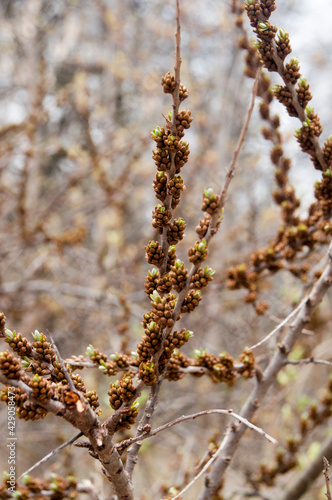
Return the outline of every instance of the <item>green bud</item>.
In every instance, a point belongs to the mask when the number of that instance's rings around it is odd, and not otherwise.
[[[207,190],[204,190],[204,195],[209,199],[210,199],[214,196],[214,192],[212,188],[208,188]]]
[[[156,322],[152,321],[147,325],[147,327],[150,331],[154,331],[156,327]]]
[[[289,34],[285,32],[285,30],[281,28],[282,29],[280,29],[278,34],[281,39],[286,40],[287,40],[288,37],[289,39]]]
[[[30,359],[29,361],[28,357],[25,356],[23,360],[22,361],[22,368],[25,369],[29,368],[31,364]]]
[[[291,57],[290,64],[291,66],[295,66],[296,64],[296,67],[299,63],[299,59],[297,57],[293,57],[292,59]]]
[[[150,362],[152,363],[148,363],[145,365],[145,369],[150,372],[154,370],[154,363]]]
[[[152,135],[155,137],[161,137],[163,135],[162,131],[158,125],[152,132]]]
[[[35,330],[33,334],[32,332],[32,337],[33,337],[35,341],[43,341],[44,339],[44,335],[37,330]]]
[[[15,330],[13,331],[8,330],[10,329],[5,328],[5,337],[7,338],[14,339],[16,336],[16,332]]]
[[[201,348],[199,349],[195,349],[194,351],[194,355],[196,358],[200,358],[204,356],[206,354],[208,354],[208,350],[206,349]]]
[[[151,300],[157,303],[158,304],[162,302],[162,300],[159,294],[155,289],[151,295],[150,293],[150,296]]]
[[[206,240],[203,240],[200,242],[195,246],[196,250],[197,250],[201,253],[205,253],[207,250],[207,245]]]
[[[86,353],[87,356],[91,357],[95,355],[96,353],[95,349],[94,349],[93,345],[90,344],[87,348]]]
[[[206,266],[204,270],[204,277],[210,277],[214,275],[216,271],[211,268],[207,266]]]
[[[133,411],[137,411],[139,408],[139,403],[140,402],[136,401],[132,404],[131,409]]]
[[[269,26],[263,22],[262,21],[258,21],[258,27],[259,31],[263,32],[268,30],[269,28]]]
[[[308,229],[307,225],[303,223],[300,223],[298,227],[298,230],[302,232],[306,232]]]
[[[307,84],[307,79],[303,77],[300,77],[299,82],[299,86],[305,87]]]
[[[104,373],[105,375],[108,371],[107,367],[105,363],[105,362],[101,360],[99,363],[99,365],[98,369]]]

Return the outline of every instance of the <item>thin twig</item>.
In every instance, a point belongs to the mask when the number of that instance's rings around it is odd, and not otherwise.
[[[22,474],[21,475],[18,479],[19,480],[20,480],[25,476],[30,473],[40,465],[48,460],[67,446],[72,444],[73,443],[83,435],[83,434],[84,433],[80,432],[78,434],[55,449],[51,452],[45,456],[31,467]]]
[[[227,173],[226,179],[222,190],[220,195],[221,209],[225,206],[227,194],[230,182],[233,177],[237,162],[249,125],[255,104],[255,100],[257,93],[259,82],[260,80],[261,68],[258,68],[254,82],[252,90],[251,102],[248,110],[246,119],[241,131],[236,149],[235,149],[231,163]]]
[[[160,389],[161,383],[161,379],[158,383],[151,387],[148,401],[145,407],[144,413],[141,419],[137,428],[136,434],[136,438],[128,452],[126,464],[126,471],[130,479],[131,479],[133,472],[135,466],[137,461],[137,457],[142,444],[141,442],[142,434],[146,428],[146,425],[149,425],[151,419],[156,406]]]
[[[272,314],[268,311],[268,310],[264,312],[264,316],[266,317],[274,323],[278,324],[283,320]],[[303,329],[303,334],[310,335],[310,336],[315,335],[315,332],[312,330],[307,329]]]
[[[325,360],[314,359],[313,357],[309,357],[311,358],[307,358],[298,360],[287,360],[285,361],[285,365],[291,364],[294,365],[311,364],[309,363],[317,364],[321,364],[329,366],[332,366],[332,362]]]
[[[226,203],[228,190],[235,171],[237,160],[243,144],[249,125],[253,111],[259,82],[260,72],[260,67],[257,72],[252,91],[251,101],[248,110],[246,119],[241,131],[236,149],[235,150],[231,163],[227,172],[225,182],[220,194],[220,210],[222,210]],[[183,290],[180,292],[173,314],[174,321],[176,321],[179,317],[183,301],[189,289],[192,277],[199,268],[200,264],[197,264],[192,266],[188,275],[187,283]],[[216,232],[216,229],[220,215],[220,211],[211,217],[208,232],[205,238],[207,245]],[[164,335],[167,337],[171,330],[170,328],[166,330]]]
[[[284,325],[298,313],[307,299],[307,297],[305,297],[298,305],[298,306],[289,313],[287,317],[283,320],[267,335],[260,341],[249,348],[251,350],[255,349],[255,348],[259,347],[270,339],[271,339],[273,335],[279,331]]]
[[[277,440],[272,437],[268,434],[262,429],[256,426],[246,419],[242,417],[236,413],[231,409],[226,410],[222,409],[213,409],[207,410],[188,415],[184,415],[157,428],[149,433],[146,437],[150,437],[155,435],[162,431],[185,421],[195,419],[204,415],[217,414],[229,415],[246,425],[250,429],[254,430],[263,436],[270,442],[275,445],[278,444]]]
[[[48,330],[47,329],[47,333],[51,341],[51,344],[53,348],[56,353],[63,372],[66,378],[68,384],[71,390],[76,393],[78,389],[76,389],[72,379],[65,365],[64,361],[61,356],[52,336]]]
[[[254,430],[263,436],[270,442],[275,445],[279,444],[275,439],[268,434],[262,429],[256,426],[246,419],[242,417],[236,413],[231,409],[227,410],[221,409],[213,409],[207,410],[188,415],[183,415],[151,431],[142,433],[142,434],[130,439],[125,442],[120,443],[116,446],[122,450],[135,443],[154,436],[163,431],[188,420],[193,420],[200,417],[205,415],[218,414],[229,415],[231,416],[251,429]]]
[[[326,494],[325,494],[328,500],[332,500],[332,498],[330,486],[329,466],[329,463],[326,457],[324,455],[323,458],[324,468],[323,472],[325,477],[326,489]]]
[[[176,496],[171,499],[175,500],[181,497],[184,493],[188,491],[191,487],[208,469],[222,451],[227,441],[228,435],[230,434],[231,430],[231,426],[229,426],[226,431],[224,438],[216,452],[214,453],[210,459],[196,476],[187,485],[184,489],[179,492]]]

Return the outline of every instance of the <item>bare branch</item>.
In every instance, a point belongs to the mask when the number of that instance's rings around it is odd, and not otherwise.
[[[332,436],[329,436],[322,445],[320,452],[314,460],[298,475],[296,479],[292,481],[290,489],[284,493],[280,500],[298,500],[307,490],[310,486],[322,472],[322,461],[324,456],[328,460],[332,460]]]
[[[210,410],[206,410],[192,414],[188,415],[183,415],[151,431],[150,429],[145,430],[142,434],[134,438],[129,439],[120,443],[117,447],[123,451],[127,447],[135,443],[154,436],[161,432],[185,421],[189,420],[193,420],[204,415],[217,414],[229,415],[246,425],[250,429],[254,430],[263,436],[270,442],[275,445],[279,444],[275,439],[268,434],[262,429],[256,426],[230,409],[229,410],[217,409],[212,409]]]
[[[225,445],[227,441],[227,439],[231,431],[231,427],[228,427],[225,434],[224,438],[216,452],[214,453],[210,459],[201,470],[185,488],[172,499],[173,500],[175,500],[179,498],[193,486],[193,485],[209,468],[220,454],[224,448]]]
[[[263,436],[270,442],[275,445],[279,444],[275,439],[268,434],[262,429],[256,426],[247,420],[236,413],[231,409],[227,410],[221,409],[210,409],[212,410],[207,410],[188,415],[184,415],[157,428],[149,433],[147,437],[151,437],[166,429],[183,422],[188,420],[195,419],[204,415],[217,414],[229,415],[241,422],[249,428],[256,431]]]
[[[326,494],[325,494],[328,500],[332,500],[332,498],[330,486],[329,466],[329,463],[326,457],[324,455],[323,458],[324,468],[323,472],[325,477],[326,487]]]
[[[161,377],[156,385],[151,387],[149,397],[144,412],[144,414],[140,421],[136,432],[135,441],[131,447],[128,451],[126,466],[126,470],[130,478],[132,477],[133,471],[137,461],[137,457],[142,444],[141,439],[143,434],[144,437],[144,430],[149,424],[156,406],[161,384],[162,380]]]
[[[262,379],[256,379],[256,383],[255,387],[245,403],[241,412],[241,416],[247,419],[251,420],[256,411],[276,377],[281,368],[283,367],[289,353],[300,336],[304,327],[309,322],[313,312],[324,297],[332,282],[332,242],[328,250],[328,263],[320,277],[314,285],[310,293],[302,305],[294,322],[290,325],[289,330],[281,344],[276,351],[265,371]],[[222,455],[217,458],[199,496],[199,500],[209,500],[213,493],[217,491],[220,481],[230,462],[226,457],[232,457],[246,428],[244,425],[240,425],[237,429],[233,429],[228,438]],[[292,497],[288,498],[286,496],[284,500],[293,500]]]
[[[83,434],[84,433],[80,432],[78,434],[55,449],[40,460],[22,474],[21,475],[18,479],[19,480],[20,480],[25,476],[29,474],[34,470],[40,465],[44,463],[55,455],[63,449],[69,445],[73,444],[76,440],[80,438]]]
[[[260,67],[257,71],[252,90],[251,102],[247,114],[246,119],[241,131],[236,149],[235,149],[231,163],[226,175],[226,179],[222,190],[220,196],[221,209],[223,209],[226,203],[228,190],[231,181],[234,176],[236,165],[238,158],[240,152],[248,129],[252,114],[255,104],[255,100],[257,93],[259,81],[260,79],[261,69]],[[208,240],[212,237],[211,232],[208,236]],[[214,227],[212,221],[211,222],[211,227]],[[217,218],[217,214],[216,216],[213,218]]]
[[[299,304],[296,308],[291,311],[287,317],[283,320],[267,335],[260,341],[249,348],[251,350],[255,349],[255,348],[259,347],[272,338],[272,336],[280,330],[284,325],[288,323],[288,321],[294,317],[300,310],[303,305],[307,299],[307,297],[305,297]]]
[[[76,389],[72,379],[65,365],[64,361],[61,356],[52,336],[48,330],[47,333],[51,341],[51,344],[53,348],[56,353],[63,372],[66,378],[68,384],[70,388],[73,392],[78,393]]]
[[[325,360],[321,360],[313,358],[315,357],[311,357],[309,358],[297,360],[285,360],[285,365],[291,364],[292,365],[299,365],[312,364],[310,363],[316,364],[320,364],[330,366],[332,366],[332,362]]]

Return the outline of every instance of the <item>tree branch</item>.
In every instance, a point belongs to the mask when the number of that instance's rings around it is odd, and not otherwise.
[[[266,394],[269,388],[275,380],[277,374],[284,365],[288,355],[296,342],[300,336],[305,325],[310,321],[311,315],[315,309],[322,300],[332,283],[332,242],[328,250],[328,262],[322,274],[313,287],[310,293],[302,304],[297,317],[291,325],[282,343],[278,345],[278,348],[266,369],[261,380],[256,379],[256,385],[246,402],[241,412],[241,416],[249,420],[251,420]],[[223,452],[215,462],[199,496],[199,500],[209,500],[218,489],[222,478],[229,464],[246,429],[245,425],[241,424],[230,433],[227,439]]]
[[[83,434],[82,431],[75,435],[75,436],[64,443],[55,449],[45,456],[22,474],[21,475],[18,479],[18,481],[22,479],[25,476],[29,474],[34,470],[40,465],[45,462],[51,458],[56,454],[69,445],[73,444],[76,440],[80,438]]]
[[[227,410],[219,409],[213,409],[207,410],[188,415],[183,415],[151,431],[151,430],[143,432],[141,435],[134,438],[129,439],[121,443],[116,447],[122,451],[127,447],[137,442],[154,436],[163,431],[188,420],[193,420],[199,417],[212,414],[218,414],[229,415],[241,422],[249,428],[256,431],[267,439],[271,443],[276,445],[279,443],[275,439],[268,434],[262,429],[256,426],[247,420],[236,413],[231,409]]]
[[[322,462],[324,456],[328,460],[332,460],[332,436],[329,436],[324,442],[320,451],[318,455],[297,477],[291,484],[292,484],[291,488],[281,497],[281,500],[296,500],[302,497],[302,496],[307,490],[310,486],[321,473],[322,471]]]
[[[326,457],[324,455],[323,457],[324,468],[323,472],[325,477],[326,487],[326,494],[327,500],[332,500],[332,498],[330,486],[329,466],[329,463]]]

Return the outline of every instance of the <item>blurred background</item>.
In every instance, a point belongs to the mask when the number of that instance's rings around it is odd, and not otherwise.
[[[175,2],[170,0],[97,0],[93,3],[82,0],[1,0],[0,5],[0,274],[0,308],[7,316],[7,327],[29,337],[32,330],[51,331],[63,356],[83,354],[90,343],[107,353],[134,351],[143,331],[140,321],[150,305],[143,288],[148,269],[144,246],[157,236],[151,225],[151,215],[156,201],[151,183],[155,174],[150,131],[163,122],[171,107],[171,97],[162,93],[160,78],[174,67]],[[183,217],[187,224],[186,237],[177,247],[177,256],[183,261],[196,239],[195,228],[202,215],[200,208],[203,189],[211,187],[220,191],[248,109],[253,82],[244,75],[243,51],[237,46],[239,31],[228,1],[181,0],[182,52],[181,79],[190,92],[181,109],[190,109],[194,120],[184,139],[190,143],[191,156],[182,173],[186,187],[175,215]],[[213,242],[207,264],[216,270],[215,279],[205,293],[199,309],[182,319],[181,326],[194,331],[194,337],[184,350],[189,355],[201,347],[214,354],[226,351],[236,358],[246,346],[258,341],[276,324],[269,318],[257,316],[250,306],[242,302],[244,291],[229,291],[225,285],[227,267],[243,261],[248,263],[251,251],[269,244],[280,224],[280,209],[270,201],[275,179],[269,144],[260,133],[262,123],[256,109],[230,190],[221,229]],[[322,120],[324,141],[331,132],[331,125],[332,3],[321,0],[319,8],[308,0],[279,1],[270,21],[289,32],[294,55],[299,57],[302,74],[309,80],[313,97],[312,104]],[[135,477],[138,499],[160,498],[172,486],[184,486],[212,440],[222,437],[226,424],[224,417],[211,416],[170,430],[145,443]],[[288,370],[255,422],[281,441],[296,432],[296,420],[307,403],[326,382],[329,368],[309,366]],[[217,407],[239,411],[253,382],[241,380],[234,388],[213,384],[210,379],[186,377],[175,384],[165,381],[154,423],[155,427],[182,414]],[[75,433],[67,424],[49,415],[44,422],[19,422],[18,462],[20,473]],[[293,133],[300,125],[296,119],[290,119],[279,103],[272,103],[272,109],[280,115],[286,154],[292,158],[291,180],[302,203],[298,213],[305,214],[313,199],[313,185],[319,174],[298,147]],[[225,498],[239,499],[261,460],[270,460],[274,452],[263,439],[250,433],[231,466],[225,486]],[[270,301],[270,314],[282,319],[301,296],[303,284],[284,270],[261,283],[260,299]],[[82,451],[67,449],[36,473],[43,474],[49,466],[56,473],[74,473],[80,478],[89,477],[101,492],[109,491],[98,465]],[[299,348],[318,357],[332,358],[332,345],[327,336],[332,316],[326,302],[315,319],[315,338],[308,334]],[[82,374],[88,388],[98,391],[105,419],[110,413],[107,394],[110,380],[95,370],[85,370]],[[304,499],[325,499],[322,480]],[[310,458],[309,444],[302,452],[302,468]],[[273,83],[281,83],[279,75],[270,74]],[[290,481],[288,476],[281,478],[280,487]],[[193,489],[183,500],[196,497]],[[316,265],[324,251],[312,259]]]

